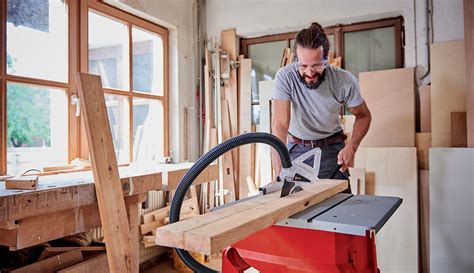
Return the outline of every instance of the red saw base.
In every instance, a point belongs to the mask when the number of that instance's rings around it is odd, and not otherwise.
[[[254,234],[225,249],[222,256],[222,273],[244,272],[248,268],[252,267],[263,273],[336,273],[343,272],[378,273],[376,255],[375,234],[368,231],[366,236],[359,236],[316,230],[279,226],[275,225]]]

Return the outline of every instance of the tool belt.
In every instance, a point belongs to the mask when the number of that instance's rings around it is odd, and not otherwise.
[[[340,131],[330,136],[323,139],[315,140],[304,140],[294,136],[290,134],[288,134],[288,140],[293,142],[297,144],[302,144],[305,146],[315,148],[322,148],[338,143],[344,142],[347,138],[347,136],[342,132],[344,131]]]

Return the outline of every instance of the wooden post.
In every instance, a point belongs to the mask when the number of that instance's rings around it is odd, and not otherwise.
[[[138,272],[138,255],[135,251],[127,217],[126,209],[121,186],[111,133],[109,125],[105,100],[100,77],[83,73],[78,73],[76,77],[81,104],[82,113],[85,121],[85,126],[89,149],[92,161],[92,167],[101,221],[107,248],[107,255],[111,272]]]
[[[470,0],[464,0],[464,22],[465,50],[466,79],[466,100],[467,122],[467,147],[474,147],[474,70],[473,66],[474,58],[474,1]]]

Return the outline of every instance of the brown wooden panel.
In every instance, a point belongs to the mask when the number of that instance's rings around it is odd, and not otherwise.
[[[429,86],[420,86],[419,88],[418,86],[420,101],[420,132],[431,132],[431,87]]]
[[[107,257],[106,253],[102,254],[100,254],[90,258],[82,262],[69,267],[63,269],[59,271],[56,272],[60,273],[87,273],[91,272],[98,273],[106,273],[110,272],[108,264]]]
[[[74,264],[82,261],[83,259],[81,251],[78,249],[56,255],[46,259],[23,267],[10,272],[15,273],[31,273],[50,272],[54,272],[62,269]]]
[[[417,150],[418,164],[418,168],[424,170],[428,170],[429,168],[429,149],[431,146],[431,133],[416,133],[416,144]]]
[[[467,147],[467,119],[466,112],[451,112],[451,146],[454,147]]]

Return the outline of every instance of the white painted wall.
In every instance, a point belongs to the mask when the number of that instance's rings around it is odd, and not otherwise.
[[[169,39],[170,43],[169,69],[170,73],[169,97],[170,101],[169,105],[170,149],[172,150],[174,160],[178,162],[183,161],[184,157],[184,153],[183,149],[185,141],[189,143],[190,155],[190,159],[196,159],[198,155],[198,148],[196,139],[198,138],[198,122],[189,122],[190,126],[188,131],[190,136],[188,140],[184,139],[184,124],[183,115],[185,107],[192,107],[195,113],[187,118],[196,121],[198,107],[194,106],[197,74],[197,51],[195,42],[197,38],[196,29],[197,22],[195,4],[195,0],[105,0],[109,4],[156,23],[168,29],[170,33]]]

